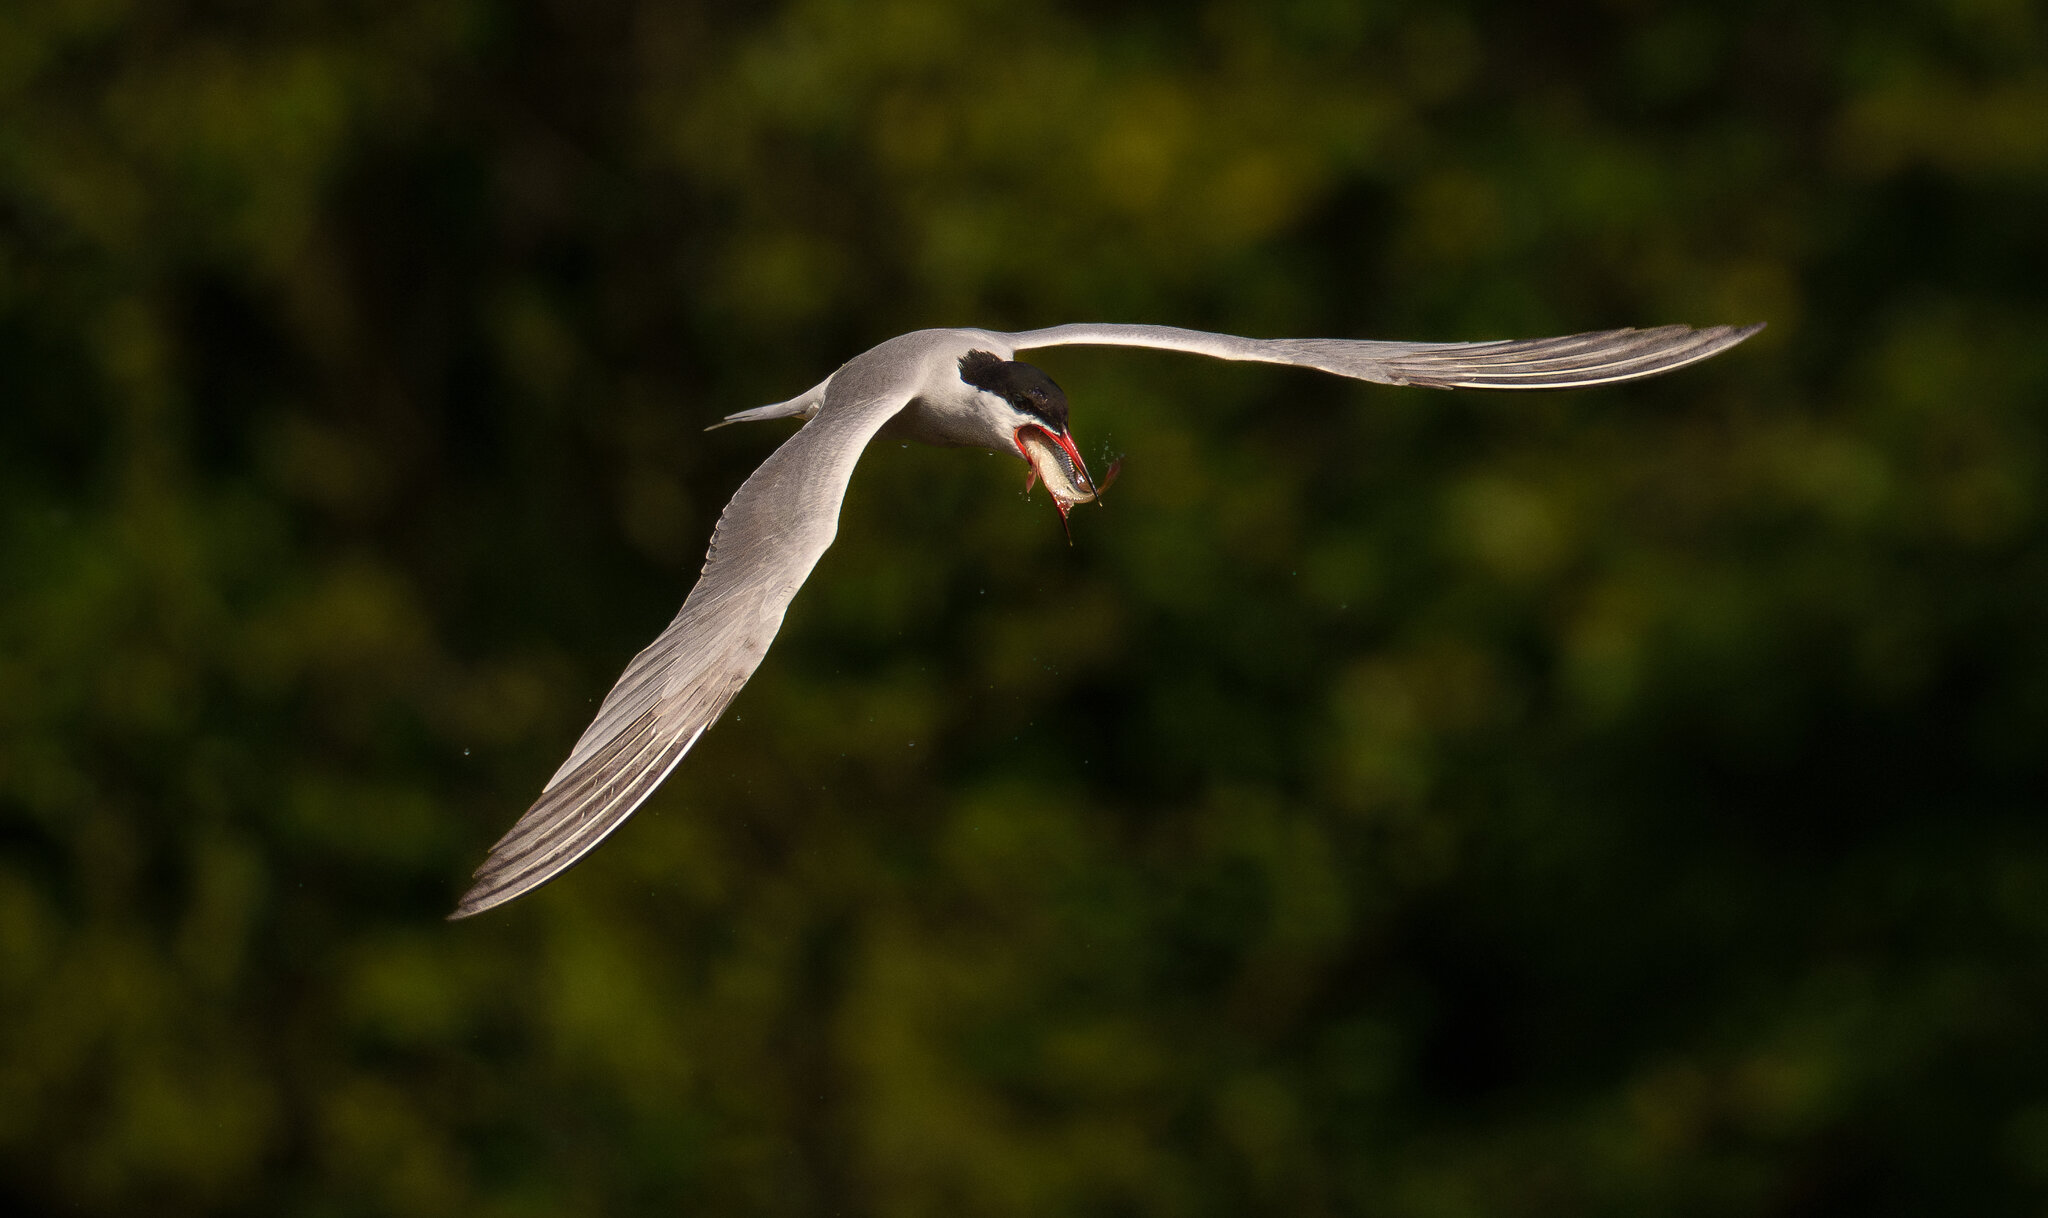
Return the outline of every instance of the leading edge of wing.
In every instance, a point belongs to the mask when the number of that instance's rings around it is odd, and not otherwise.
[[[836,535],[838,514],[853,467],[875,432],[908,402],[908,395],[876,395],[824,410],[776,449],[735,493],[715,528],[703,572],[673,622],[631,662],[564,763],[534,803],[492,848],[449,919],[464,919],[511,900],[557,877],[596,847],[648,798],[737,695],[771,645],[790,601]]]
[[[1082,323],[1006,335],[1017,351],[1060,345],[1134,346],[1206,355],[1222,359],[1287,364],[1380,383],[1445,388],[1516,389],[1569,388],[1613,383],[1658,375],[1719,354],[1763,329],[1763,324],[1695,328],[1682,325],[1589,332],[1550,338],[1469,343],[1432,343],[1339,339],[1257,339],[1161,326]]]

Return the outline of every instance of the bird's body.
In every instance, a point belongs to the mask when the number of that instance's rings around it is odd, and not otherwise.
[[[1562,388],[1640,379],[1707,358],[1747,338],[1761,326],[1607,331],[1523,342],[1415,343],[1328,339],[1260,340],[1166,327],[1087,323],[1014,333],[969,329],[924,330],[892,338],[847,362],[822,383],[788,401],[727,416],[725,423],[796,417],[805,423],[746,480],[720,516],[701,576],[668,629],[634,658],[541,796],[491,852],[453,916],[463,918],[512,899],[556,876],[588,852],[647,798],[727,706],[764,657],[796,592],[836,535],[839,507],[858,457],[877,434],[935,445],[1013,450],[1045,478],[1063,518],[1070,504],[1094,498],[1098,489],[1068,434],[1066,396],[1041,370],[1015,360],[1018,352],[1055,345],[1143,346],[1229,359],[1292,364],[1363,380],[1448,388]]]

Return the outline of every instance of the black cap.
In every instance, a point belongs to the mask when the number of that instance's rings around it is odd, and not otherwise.
[[[959,367],[963,382],[1004,398],[1020,411],[1039,420],[1057,434],[1065,434],[1068,418],[1068,402],[1061,388],[1039,368],[1022,362],[1002,360],[989,351],[973,350],[960,358]]]

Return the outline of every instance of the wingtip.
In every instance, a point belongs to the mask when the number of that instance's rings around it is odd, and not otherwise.
[[[456,921],[467,919],[509,902],[546,882],[567,867],[540,872],[514,872],[508,878],[508,860],[494,850],[474,872],[473,881],[445,920]]]
[[[1702,328],[1699,332],[1714,335],[1713,339],[1707,344],[1708,349],[1699,358],[1708,358],[1731,349],[1749,340],[1767,327],[1767,322],[1758,321],[1740,325],[1722,325]]]
[[[452,922],[468,919],[497,905],[501,901],[492,899],[492,894],[486,884],[476,884],[463,894],[454,910],[447,914],[445,920]]]
[[[532,873],[506,875],[507,861],[495,849],[473,873],[472,882],[445,920],[452,921],[464,920],[509,902],[552,878],[555,873],[546,873],[536,880]]]

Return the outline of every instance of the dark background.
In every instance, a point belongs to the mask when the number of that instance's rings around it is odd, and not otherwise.
[[[2048,15],[2027,0],[1871,4],[1143,3],[44,0],[0,8],[0,1204],[61,1213],[1109,1215],[2039,1214],[2048,1202],[2048,563],[2042,495],[2048,340]],[[561,882],[470,923],[443,923],[468,873],[558,764],[625,660],[673,615],[721,505],[789,425],[699,430],[726,412],[789,397],[882,338],[932,324],[1025,327],[1103,318],[1261,334],[1476,340],[1639,324],[1769,321],[1765,334],[1710,364],[1623,389],[1530,396],[1445,394],[1143,352],[1047,350],[1090,460],[1128,459],[1107,507],[1077,510],[1072,549],[1014,458],[880,446],[862,463],[839,534],[754,683],[641,814]]]

